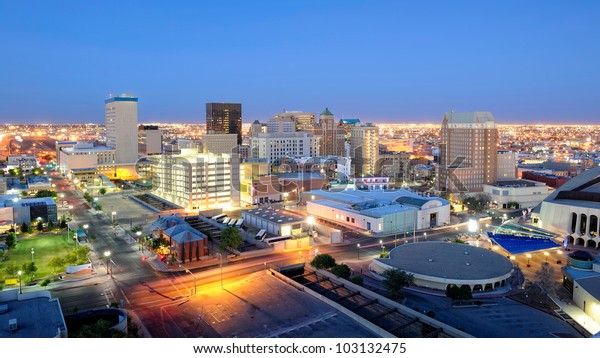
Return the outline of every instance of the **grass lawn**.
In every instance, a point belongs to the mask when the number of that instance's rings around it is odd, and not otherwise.
[[[30,263],[32,258],[31,249],[34,248],[34,262],[37,268],[34,279],[37,280],[52,275],[52,270],[48,263],[52,257],[63,257],[75,248],[75,243],[71,238],[71,242],[67,242],[67,235],[65,231],[63,234],[55,233],[41,233],[23,236],[19,235],[16,248],[9,251],[7,260],[0,262],[0,284],[4,284],[6,274],[4,269],[7,265],[16,264],[19,268],[25,263]],[[25,277],[22,281],[26,282]]]

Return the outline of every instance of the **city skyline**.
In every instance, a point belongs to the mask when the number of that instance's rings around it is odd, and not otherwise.
[[[0,40],[5,56],[0,57],[0,67],[4,69],[0,91],[0,121],[4,123],[103,123],[102,101],[111,93],[132,93],[140,98],[139,113],[140,123],[205,123],[204,107],[207,102],[232,102],[244,105],[243,123],[263,122],[285,109],[318,112],[327,106],[338,118],[358,118],[367,123],[440,123],[446,111],[492,111],[499,124],[592,124],[598,122],[595,105],[600,99],[594,85],[600,78],[594,62],[599,50],[592,46],[600,31],[594,24],[600,5],[589,2],[565,5],[559,1],[543,3],[509,1],[496,5],[466,1],[449,4],[433,1],[422,4],[387,2],[332,1],[325,3],[283,3],[267,1],[258,3],[193,4],[184,2],[178,7],[131,3],[97,4],[70,2],[58,8],[46,3],[0,3],[0,30],[5,36]]]

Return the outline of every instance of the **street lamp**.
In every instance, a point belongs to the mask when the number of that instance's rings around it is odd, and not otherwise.
[[[385,251],[383,251],[384,249],[383,242],[381,239],[379,242],[381,247],[382,253]]]
[[[360,244],[357,244],[357,258],[360,259]]]
[[[223,269],[222,254],[220,252],[216,254],[220,256],[219,257],[220,263],[219,262],[220,270],[220,276],[221,288],[223,288]]]
[[[427,234],[428,233],[424,232],[424,241],[427,241]]]
[[[111,252],[110,251],[106,251],[105,250],[104,255],[106,258],[106,264],[107,274],[108,276],[110,272],[109,267],[109,258],[111,254]]]
[[[548,262],[548,258],[549,254],[548,252],[544,252],[545,260],[546,264]]]
[[[526,254],[527,260],[527,267],[530,267],[530,262],[531,254]]]
[[[319,249],[317,247],[315,250],[315,257],[318,256]]]
[[[32,263],[33,261],[34,263],[34,248],[31,248]]]
[[[111,213],[112,224],[114,225],[114,219],[117,213],[118,212],[114,211]]]
[[[312,216],[308,216],[306,220],[307,225],[308,223],[308,228],[309,234],[312,229],[312,225],[314,225],[315,221],[314,217]]]
[[[141,233],[142,235],[141,231],[137,231],[136,233],[137,237],[140,247],[143,247],[141,239]],[[142,250],[141,248],[140,250]]]
[[[21,278],[22,272],[21,270],[18,271],[19,283],[19,293],[22,294]]]
[[[196,277],[190,270],[186,268],[181,265],[178,265],[183,268],[184,268],[185,272],[191,274],[193,278],[194,282],[194,286],[193,293],[191,294],[196,295],[197,292]]]

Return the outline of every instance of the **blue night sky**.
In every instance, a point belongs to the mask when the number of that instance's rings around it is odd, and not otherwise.
[[[214,1],[0,1],[0,123],[104,123],[104,99],[111,93],[133,93],[139,97],[139,122],[205,122],[205,102],[242,102],[244,123],[257,119],[264,121],[284,109],[319,112],[326,106],[339,118],[360,118],[362,122],[441,123],[444,111],[492,111],[499,123],[599,123],[600,1],[365,1],[341,0]]]

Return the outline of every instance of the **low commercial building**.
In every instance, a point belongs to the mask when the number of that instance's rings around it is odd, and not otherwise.
[[[484,184],[483,190],[490,195],[492,201],[499,208],[532,208],[540,203],[555,190],[548,187],[545,183],[521,179],[514,179],[512,180],[499,180],[493,184]]]
[[[200,260],[204,257],[209,255],[208,240],[206,235],[195,229],[186,222],[184,218],[178,215],[170,215],[158,219],[151,224],[151,228],[153,237],[160,237],[169,241],[169,248],[173,259],[181,263],[196,261]]]
[[[263,229],[268,233],[276,236],[291,235],[297,235],[307,228],[306,218],[302,216],[280,209],[256,208],[258,209],[250,209],[241,211],[241,216],[245,224],[252,226],[260,230]]]
[[[38,166],[37,159],[33,156],[23,154],[19,155],[12,155],[8,156],[7,161],[7,169],[15,169],[17,168],[23,171],[30,171]]]
[[[578,307],[590,318],[600,325],[600,311],[598,308],[600,305],[600,262],[597,256],[595,257],[587,251],[577,250],[570,253],[567,257],[568,261],[566,266],[562,267],[563,279],[563,286],[571,293],[574,304]],[[589,332],[593,334],[598,332]]]
[[[448,224],[450,220],[450,204],[447,200],[436,197],[423,197],[406,190],[393,190],[389,191],[379,190],[366,191],[354,190],[333,191],[323,190],[317,190],[303,193],[303,201],[307,201],[307,213],[339,224],[361,230],[378,233],[411,232]]]
[[[370,268],[380,275],[387,269],[396,269],[404,271],[414,276],[414,284],[417,286],[446,291],[450,286],[467,287],[471,292],[490,291],[495,290],[506,285],[514,270],[513,264],[505,257],[490,250],[463,244],[440,242],[422,242],[418,243],[405,244],[391,250],[388,258],[377,258],[373,260]]]
[[[600,247],[600,167],[595,167],[576,176],[561,186],[534,208],[531,215],[534,223],[544,230],[553,232],[566,238],[568,244],[572,244],[595,248]]]
[[[0,317],[2,317],[2,327],[0,330],[0,338],[68,338],[68,331],[62,311],[60,301],[56,298],[52,298],[51,292],[46,290],[29,292],[20,295],[17,280],[15,277],[15,288],[0,291]]]
[[[56,223],[58,219],[57,216],[57,206],[53,199],[49,197],[20,199],[17,194],[12,194],[8,195],[0,196],[0,208],[12,208],[13,223],[20,225],[24,223],[29,224],[33,221],[51,222]],[[8,215],[5,211],[4,216]]]

